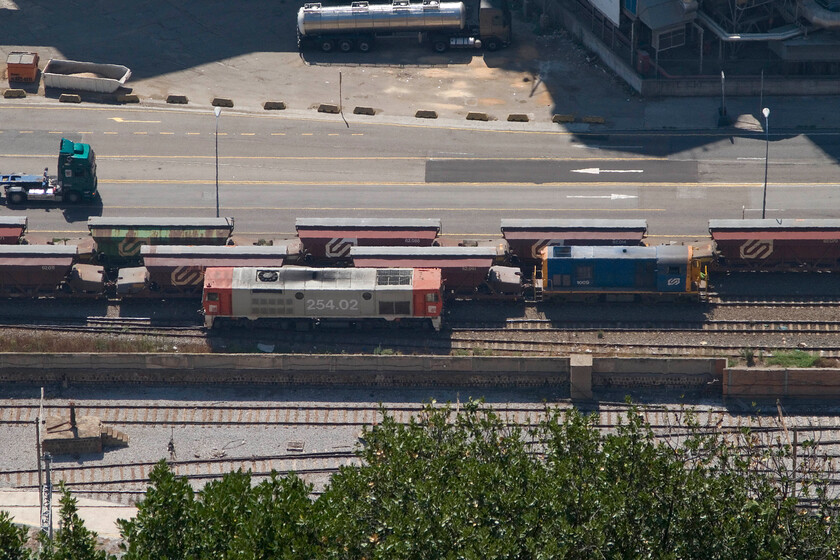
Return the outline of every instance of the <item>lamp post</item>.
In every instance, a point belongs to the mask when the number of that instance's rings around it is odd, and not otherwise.
[[[765,170],[763,194],[762,211],[762,219],[765,219],[766,207],[767,184],[768,170],[769,142],[769,120],[770,110],[766,107],[762,109],[762,113],[765,118],[766,145],[765,160]]]
[[[219,119],[221,112],[221,107],[216,106],[214,109],[216,127],[215,130],[215,183],[216,205],[216,217],[220,217],[219,198],[219,178],[218,155],[218,133]]]

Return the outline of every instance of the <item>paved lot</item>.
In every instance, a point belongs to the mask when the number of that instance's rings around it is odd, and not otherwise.
[[[50,57],[127,65],[132,71],[131,87],[147,105],[163,104],[167,94],[182,94],[191,99],[187,109],[208,110],[213,97],[232,98],[237,110],[261,112],[265,100],[286,101],[289,115],[316,115],[313,107],[320,103],[341,103],[347,111],[361,105],[378,110],[373,119],[411,118],[418,109],[438,110],[440,122],[463,121],[469,111],[487,112],[496,121],[475,126],[505,126],[509,113],[527,113],[533,122],[518,127],[549,126],[552,114],[576,115],[578,123],[568,126],[573,131],[621,129],[691,129],[716,127],[719,99],[642,100],[601,66],[595,57],[575,44],[563,30],[548,36],[534,36],[535,24],[515,14],[515,45],[495,53],[457,50],[438,56],[406,39],[390,46],[384,43],[373,53],[297,53],[294,30],[297,2],[269,4],[255,0],[232,3],[221,0],[187,0],[176,3],[148,0],[135,5],[131,12],[110,2],[31,0],[0,0],[0,7],[18,7],[3,12],[6,23],[0,57],[14,50],[39,51],[43,66]],[[774,109],[771,124],[781,128],[840,127],[837,99],[765,99],[763,103]],[[742,128],[760,128],[760,99],[734,98],[726,100],[729,114],[737,118]],[[585,116],[604,116],[607,124],[590,126],[579,122]],[[43,102],[30,96],[26,103]]]

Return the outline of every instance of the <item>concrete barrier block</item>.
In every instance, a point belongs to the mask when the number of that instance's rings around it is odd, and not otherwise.
[[[552,122],[561,124],[564,123],[571,123],[575,122],[575,116],[570,114],[554,114],[552,118]]]
[[[359,115],[375,115],[376,112],[374,108],[368,107],[361,107],[357,106],[356,108],[355,106],[353,113]]]
[[[76,94],[61,94],[59,98],[59,102],[66,103],[81,103],[81,99],[80,95]]]
[[[230,108],[234,107],[233,99],[225,98],[219,98],[217,97],[212,100],[211,105],[214,106]]]
[[[466,117],[467,120],[487,121],[491,120],[488,114],[480,112],[469,112]]]
[[[418,118],[437,119],[438,115],[436,111],[430,110],[419,110],[415,113],[415,117]]]
[[[188,100],[187,96],[183,95],[168,95],[166,99],[166,103],[173,104],[188,104]]]
[[[22,89],[6,89],[4,92],[4,98],[26,98],[26,91]]]
[[[117,103],[139,103],[140,101],[138,94],[125,94],[123,95],[117,95]]]
[[[323,103],[318,106],[317,111],[320,113],[339,114],[341,109],[339,105],[335,104],[325,104]]]
[[[266,101],[263,106],[265,110],[286,110],[286,103],[283,101]]]
[[[527,114],[509,114],[507,120],[507,121],[512,122],[528,122],[531,120]]]
[[[596,116],[587,116],[583,117],[582,122],[590,124],[605,124],[605,119],[604,117]]]
[[[592,382],[593,356],[584,354],[575,354],[570,357],[570,373],[569,377],[570,397],[574,400],[589,400],[593,399]]]

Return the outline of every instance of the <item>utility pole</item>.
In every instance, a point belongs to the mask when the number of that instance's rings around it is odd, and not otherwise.
[[[47,532],[50,539],[52,539],[53,535],[52,510],[52,489],[50,468],[52,459],[50,453],[45,453],[43,457],[45,468],[46,477],[43,495],[43,500],[41,506],[41,532]]]

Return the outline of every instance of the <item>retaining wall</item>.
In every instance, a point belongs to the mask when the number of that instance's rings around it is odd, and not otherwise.
[[[399,356],[208,354],[107,354],[85,355],[63,354],[9,354],[0,354],[0,382],[43,384],[62,383],[149,383],[204,384],[208,383],[337,384],[400,386],[466,385],[471,386],[569,386],[569,358]]]
[[[725,397],[782,398],[782,397],[805,398],[840,398],[840,370],[827,368],[753,368],[729,368],[723,372],[722,390]]]
[[[0,383],[55,384],[97,383],[210,384],[285,384],[407,386],[549,386],[566,390],[570,388],[570,357],[486,357],[234,354],[45,354],[0,353]],[[720,373],[725,361],[717,359],[631,358],[594,358],[591,365],[578,374],[591,377],[591,389],[640,389],[658,387],[692,389],[713,389],[719,394]]]

